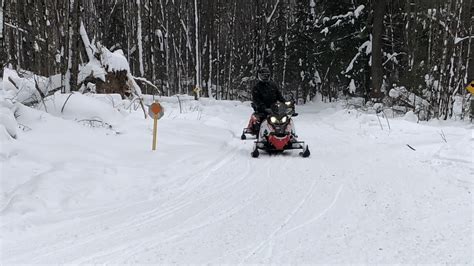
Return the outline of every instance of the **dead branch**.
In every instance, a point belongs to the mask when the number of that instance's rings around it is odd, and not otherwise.
[[[39,87],[36,76],[34,76],[35,85],[35,89],[37,90],[43,100],[45,97],[45,95],[44,94]]]
[[[157,92],[158,94],[162,95],[163,93],[163,91],[162,91],[155,85],[151,82],[145,78],[141,77],[138,77],[132,76],[134,80],[140,81],[145,83],[149,85],[154,88]]]
[[[376,113],[376,115],[378,119],[379,124],[381,128],[382,131],[383,129],[383,127],[380,119],[378,113]]]
[[[140,106],[141,106],[144,113],[144,118],[146,119],[148,117],[143,103],[143,99],[141,98],[139,98],[139,100]]]
[[[440,133],[439,133],[441,137],[444,141],[446,143],[447,143],[447,139],[442,129]]]
[[[391,127],[387,116],[384,111],[383,109],[382,112],[387,122],[387,124],[390,132],[391,128]]]
[[[67,98],[63,105],[61,109],[61,113],[63,113],[65,107],[67,102],[68,102],[69,98],[74,94],[71,93]]]
[[[48,112],[47,109],[46,105],[44,101],[45,96],[44,94],[39,87],[36,76],[33,77],[35,78],[33,78],[35,82],[35,88],[38,92],[41,98],[41,102],[42,102],[46,112]]]
[[[8,80],[14,85],[15,89],[16,87],[18,91],[19,89],[19,88],[15,82],[14,83],[13,78],[12,80],[10,76],[9,75]]]

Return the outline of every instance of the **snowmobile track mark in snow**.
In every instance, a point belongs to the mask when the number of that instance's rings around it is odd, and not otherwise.
[[[273,248],[273,243],[274,239],[278,237],[277,235],[290,221],[299,211],[304,205],[307,200],[313,196],[316,184],[318,180],[314,179],[309,190],[298,204],[287,216],[281,225],[276,228],[268,237],[259,244],[240,262],[243,263],[251,257],[261,251],[266,243],[269,243],[270,254],[270,256]]]
[[[312,223],[315,222],[325,215],[328,211],[332,209],[339,198],[341,192],[342,192],[344,185],[340,185],[337,192],[336,193],[333,200],[329,205],[329,206],[322,211],[317,215],[303,223],[299,225],[294,227],[283,233],[279,236],[277,237],[281,237]]]

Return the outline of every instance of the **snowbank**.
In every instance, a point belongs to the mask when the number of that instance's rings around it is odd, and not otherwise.
[[[4,82],[3,90],[10,92],[13,92],[9,95],[14,96],[15,100],[21,103],[25,104],[29,104],[38,102],[41,98],[40,92],[37,90],[39,89],[43,95],[47,95],[51,91],[58,90],[61,86],[61,76],[60,74],[49,77],[45,77],[37,75],[27,71],[22,71],[20,76],[17,71],[5,67],[4,72]]]
[[[0,78],[0,143],[8,141],[17,136],[17,129],[18,125],[14,116],[17,107],[15,103],[15,91],[11,90],[8,91],[4,90],[5,86],[4,85],[3,79]]]
[[[78,93],[65,94],[57,93],[44,99],[44,104],[39,105],[39,109],[55,116],[70,120],[79,121],[95,121],[111,125],[115,125],[123,118],[123,114],[117,109],[112,106],[118,102],[117,97],[109,96],[111,100],[108,104],[105,100],[108,96],[89,96]]]

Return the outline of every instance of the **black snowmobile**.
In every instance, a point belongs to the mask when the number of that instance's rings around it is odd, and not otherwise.
[[[305,157],[311,156],[308,146],[302,141],[298,141],[294,129],[292,117],[298,115],[295,111],[294,101],[289,101],[284,103],[280,102],[275,103],[271,108],[267,110],[268,115],[264,121],[259,126],[259,130],[253,151],[250,155],[256,159],[259,155],[259,150],[263,150],[269,153],[280,153],[286,150],[301,149],[300,156]],[[245,129],[242,135],[245,136]]]

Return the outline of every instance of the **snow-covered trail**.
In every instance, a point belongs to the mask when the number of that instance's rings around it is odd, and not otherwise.
[[[164,103],[167,111],[165,117],[159,121],[158,150],[151,153],[151,121],[142,119],[139,113],[132,114],[116,129],[120,134],[104,128],[87,128],[77,123],[47,116],[29,126],[33,130],[23,133],[18,141],[3,145],[6,152],[2,153],[1,250],[1,263],[323,263],[472,263],[472,148],[471,131],[467,125],[445,126],[422,125],[400,119],[388,121],[354,111],[341,110],[334,105],[312,104],[297,108],[300,115],[294,119],[300,138],[309,144],[312,154],[310,158],[301,158],[295,152],[274,156],[263,154],[257,159],[251,158],[252,140],[241,141],[239,137],[251,111],[248,106],[231,102],[204,101],[181,114],[174,103]]]

